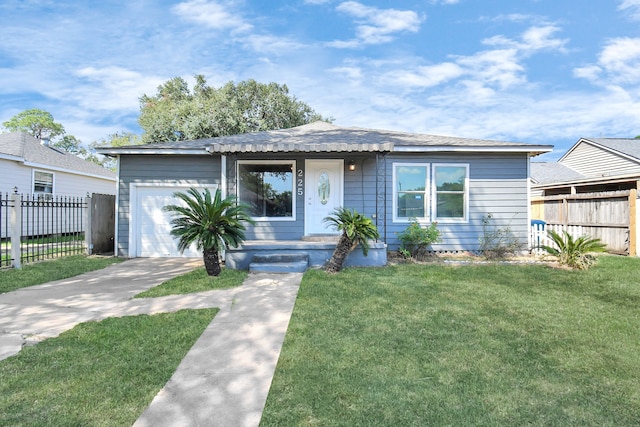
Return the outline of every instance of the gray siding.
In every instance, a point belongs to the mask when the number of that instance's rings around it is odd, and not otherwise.
[[[116,253],[120,256],[129,257],[130,183],[195,185],[202,184],[220,184],[221,170],[221,163],[220,156],[199,156],[171,155],[161,156],[125,155],[120,157],[118,215],[118,241],[116,247]]]
[[[528,239],[528,189],[527,164],[529,160],[526,154],[501,155],[491,154],[441,154],[439,155],[424,156],[412,155],[408,156],[392,155],[386,157],[387,187],[386,240],[391,250],[397,249],[399,244],[396,234],[405,230],[407,223],[393,223],[392,201],[393,195],[392,180],[393,162],[412,163],[460,163],[469,165],[469,207],[468,222],[463,223],[439,221],[438,228],[442,233],[442,242],[432,246],[435,251],[476,251],[479,247],[479,241],[483,233],[483,218],[488,214],[492,215],[491,225],[500,228],[509,228],[525,245]]]
[[[488,214],[492,215],[491,225],[502,228],[507,227],[526,244],[528,233],[528,188],[527,165],[529,160],[526,154],[471,154],[458,153],[425,155],[409,154],[397,154],[380,156],[380,170],[377,169],[375,154],[352,153],[346,156],[344,172],[344,207],[355,209],[377,221],[383,239],[392,251],[398,248],[397,234],[405,229],[407,223],[393,223],[393,163],[457,163],[469,165],[469,221],[464,223],[447,223],[440,220],[438,228],[443,233],[443,241],[432,248],[438,251],[476,251],[483,232],[483,218]],[[128,155],[121,157],[120,169],[117,255],[128,256],[129,222],[129,189],[131,183],[202,184],[220,184],[220,157],[167,155],[163,156],[142,156]],[[248,240],[300,240],[304,234],[304,195],[296,195],[296,221],[262,221],[248,228],[246,235]],[[296,160],[296,170],[301,170],[305,179],[305,158],[340,158],[327,152],[315,155],[308,153],[276,156],[268,156],[264,154],[252,154],[230,155],[227,159],[227,186],[229,194],[235,194],[236,160],[265,160],[265,158],[283,160]],[[356,163],[356,171],[349,171],[347,164],[351,159]]]
[[[600,148],[588,143],[582,142],[561,161],[562,164],[588,177],[594,177],[609,176],[630,173],[637,173],[640,169],[638,163],[633,161],[618,154]]]

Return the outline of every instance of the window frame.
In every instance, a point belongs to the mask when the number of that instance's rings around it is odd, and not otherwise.
[[[236,196],[238,203],[242,202],[240,198],[241,187],[240,178],[240,165],[287,165],[291,166],[292,180],[291,186],[292,216],[282,217],[251,217],[255,222],[292,221],[296,221],[297,203],[297,198],[295,189],[296,187],[296,160],[290,160],[285,159],[281,160],[238,160],[236,163],[236,183],[237,181],[236,189]]]
[[[44,195],[49,195],[53,196],[55,193],[55,172],[43,170],[35,169],[32,172],[32,184],[31,189],[32,187],[33,194]],[[43,191],[36,191],[36,173],[46,174],[51,176],[51,192]]]
[[[393,223],[409,223],[414,220],[421,224],[427,224],[432,222],[447,223],[468,223],[469,219],[469,175],[470,165],[467,163],[460,163],[396,162],[392,162],[392,194],[393,198],[392,205],[392,219]],[[424,193],[426,198],[425,203],[425,217],[399,217],[397,212],[398,206],[398,194],[403,191],[398,191],[397,174],[397,170],[401,167],[427,167],[426,184]],[[465,169],[465,176],[463,196],[463,206],[464,214],[461,218],[451,217],[437,217],[437,198],[439,193],[450,194],[458,194],[461,192],[441,192],[437,191],[436,174],[437,167],[459,167]]]
[[[435,222],[449,222],[453,223],[458,222],[468,222],[469,214],[469,163],[432,163],[432,184],[433,188],[432,201],[433,199],[431,217]],[[460,194],[460,191],[438,191],[437,189],[436,172],[439,167],[447,167],[464,168],[465,170],[464,190],[462,191],[463,197],[463,211],[464,213],[462,217],[437,217],[437,204],[438,194]]]
[[[431,207],[430,198],[431,164],[422,162],[418,163],[402,162],[394,162],[392,166],[393,204],[392,202],[393,216],[393,223],[409,223],[414,219],[421,223],[430,222],[430,211]],[[425,205],[425,217],[402,217],[398,216],[398,193],[421,193],[416,191],[404,191],[398,190],[397,169],[401,167],[422,167],[426,168],[425,181],[425,189],[422,193],[424,195]]]

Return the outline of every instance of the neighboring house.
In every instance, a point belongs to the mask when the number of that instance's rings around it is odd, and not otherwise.
[[[27,133],[18,132],[0,134],[0,193],[18,193],[41,195],[46,198],[53,195],[76,196],[84,196],[88,193],[115,194],[117,178],[115,173],[78,157],[42,143]]]
[[[628,138],[581,138],[556,162],[532,162],[531,171],[532,217],[557,226],[579,228],[578,233],[600,238],[607,244],[610,251],[635,255],[638,251],[637,238],[640,226],[634,218],[638,218],[636,198],[640,176],[640,139]]]
[[[415,134],[391,131],[339,127],[322,121],[294,128],[190,141],[101,149],[99,153],[119,157],[119,186],[117,202],[116,252],[121,257],[157,257],[178,255],[175,243],[169,235],[171,216],[161,210],[166,204],[176,202],[173,193],[193,186],[219,188],[250,206],[256,225],[248,227],[246,247],[261,242],[277,242],[289,248],[300,248],[302,240],[322,240],[322,236],[337,234],[322,220],[337,207],[353,208],[373,219],[380,232],[382,250],[399,248],[397,233],[402,232],[414,218],[423,224],[437,222],[443,241],[433,246],[433,250],[444,252],[477,251],[485,217],[491,213],[491,226],[507,227],[525,243],[529,240],[529,157],[551,151],[552,146]],[[231,264],[245,269],[247,260]]]
[[[581,138],[556,162],[531,162],[532,195],[547,196],[563,194],[572,194],[635,189],[640,178],[640,139],[630,138]]]

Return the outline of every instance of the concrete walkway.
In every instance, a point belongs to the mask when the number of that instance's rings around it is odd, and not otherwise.
[[[130,299],[136,294],[201,265],[201,260],[169,259],[135,259],[76,277],[27,288],[0,295],[0,360],[18,353],[22,347],[50,337],[54,337],[82,322],[120,316],[177,311],[181,309],[219,307],[220,311],[185,357],[174,374],[137,421],[135,426],[258,426],[295,301],[302,274],[251,274],[240,288],[145,299]]]

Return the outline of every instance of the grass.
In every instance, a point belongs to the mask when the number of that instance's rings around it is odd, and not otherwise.
[[[25,265],[20,269],[12,269],[0,270],[0,293],[4,293],[22,288],[71,277],[87,272],[104,268],[112,264],[124,261],[122,258],[95,256],[76,255]]]
[[[132,425],[171,376],[184,356],[216,314],[217,309],[183,310],[176,313],[115,318],[81,324],[55,338],[46,340],[32,347],[25,348],[17,355],[0,362],[0,425],[7,426],[79,426],[83,425],[102,426]]]
[[[245,271],[223,268],[220,276],[216,277],[208,276],[204,267],[200,267],[190,272],[176,277],[165,282],[160,285],[143,292],[135,296],[135,298],[159,297],[168,295],[183,294],[219,289],[226,289],[240,286],[246,278],[248,273]]]
[[[598,265],[587,271],[570,271],[535,265],[479,265],[475,266],[405,265],[375,269],[349,269],[335,276],[319,271],[310,271],[305,274],[260,425],[394,426],[399,425],[564,425],[620,426],[640,424],[640,276],[640,259],[608,256],[600,259]]]

